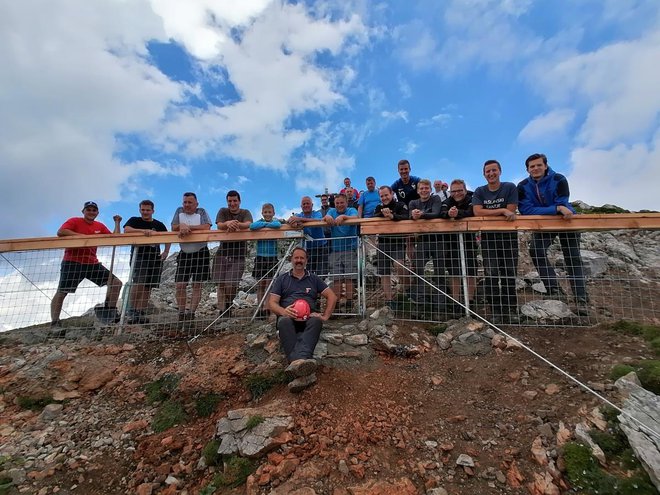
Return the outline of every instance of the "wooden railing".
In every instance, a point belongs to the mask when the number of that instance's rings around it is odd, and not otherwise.
[[[570,220],[565,220],[560,216],[524,216],[518,215],[514,221],[508,221],[502,217],[474,217],[458,220],[448,220],[444,219],[391,221],[377,218],[347,220],[347,224],[361,224],[361,233],[366,235],[381,234],[446,233],[489,231],[595,231],[629,229],[636,230],[660,230],[660,213],[631,213],[629,214],[582,214],[573,216]],[[240,240],[279,239],[302,237],[302,228],[296,229],[284,224],[281,229],[264,229],[231,233],[214,230],[192,234],[183,239],[179,238],[177,232],[153,233],[150,237],[137,233],[31,238],[0,240],[0,252],[26,251],[78,247],[141,245],[173,243],[234,241]],[[325,226],[324,221],[305,223],[306,227]]]

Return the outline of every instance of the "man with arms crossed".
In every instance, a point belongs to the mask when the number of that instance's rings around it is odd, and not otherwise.
[[[483,232],[481,238],[481,246],[485,272],[485,294],[490,307],[494,323],[519,323],[515,282],[518,257],[518,251],[517,232]],[[501,171],[501,164],[495,160],[487,160],[483,167],[483,174],[487,181],[486,185],[478,187],[473,194],[472,203],[475,216],[503,216],[509,221],[515,220],[516,216],[515,212],[518,204],[518,193],[514,183],[500,181]]]
[[[337,301],[337,295],[316,275],[306,270],[307,254],[303,248],[298,247],[293,250],[291,257],[292,269],[276,278],[271,289],[269,300],[269,310],[277,316],[276,326],[281,344],[289,364],[285,371],[289,377],[296,378],[288,385],[290,392],[299,392],[316,382],[317,363],[312,357],[321,332],[323,323],[329,319]],[[320,294],[327,299],[323,314],[312,312],[306,320],[300,320],[293,303],[299,299],[304,299],[312,308]]]
[[[580,232],[534,232],[530,246],[530,255],[549,296],[563,297],[565,294],[558,282],[556,272],[548,260],[547,251],[555,238],[559,239],[579,316],[588,316],[588,298],[583,266],[580,251]],[[555,172],[549,167],[546,156],[542,154],[533,154],[527,158],[525,164],[529,177],[518,183],[519,207],[520,213],[524,215],[561,215],[564,220],[570,220],[576,212],[569,202],[569,184],[564,176]]]
[[[443,257],[444,240],[442,234],[419,234],[416,238],[413,260],[414,271],[423,278],[426,264],[430,259],[433,264],[434,275],[433,284],[441,290],[446,292]],[[417,186],[419,199],[411,200],[408,205],[410,220],[427,220],[439,218],[442,205],[442,200],[437,196],[431,194],[432,188],[430,179],[420,179]],[[415,285],[414,299],[421,303],[431,303],[434,310],[439,313],[446,298],[439,293],[435,294],[435,290],[427,285],[419,276]]]
[[[247,252],[247,241],[223,241],[216,252],[213,269],[213,280],[217,285],[217,307],[221,316],[227,308],[232,306],[241,279],[244,271]],[[229,232],[237,232],[243,230],[248,230],[253,221],[250,211],[240,208],[241,198],[239,193],[233,189],[226,194],[227,207],[219,210],[216,217],[216,224],[219,230]]]
[[[130,303],[128,317],[125,322],[131,324],[145,324],[149,322],[145,314],[147,309],[150,292],[152,288],[156,287],[160,284],[163,261],[167,258],[171,246],[166,243],[164,251],[160,253],[160,244],[134,246],[131,250],[132,278],[132,285],[130,291]],[[124,224],[124,233],[141,233],[148,237],[154,232],[167,232],[166,226],[161,222],[153,218],[154,210],[154,203],[149,200],[142,200],[139,205],[140,217],[132,217]]]
[[[301,206],[302,212],[292,215],[286,222],[294,228],[298,228],[303,227],[303,233],[315,240],[305,240],[305,247],[308,257],[308,261],[307,265],[310,272],[315,273],[322,276],[328,274],[328,248],[324,228],[320,226],[314,227],[305,227],[305,223],[316,222],[322,222],[324,216],[321,211],[313,210],[313,202],[310,196],[304,196],[301,200]]]
[[[96,255],[97,247],[86,247],[84,248],[66,248],[61,266],[60,279],[57,290],[51,302],[51,334],[56,337],[64,337],[66,331],[61,328],[60,317],[64,300],[69,293],[74,293],[81,282],[86,278],[98,286],[108,286],[104,305],[102,309],[105,319],[118,320],[116,305],[122,285],[121,281],[100,263]],[[70,236],[120,233],[121,216],[117,215],[113,216],[115,225],[113,233],[102,223],[95,220],[99,213],[97,204],[91,200],[84,204],[82,211],[83,217],[74,217],[67,220],[57,232],[57,236],[62,237]]]
[[[353,208],[349,208],[346,196],[340,194],[335,197],[335,208],[330,209],[324,220],[331,228],[332,241],[329,260],[330,272],[333,278],[332,287],[338,298],[341,294],[342,282],[345,286],[346,305],[345,312],[352,312],[353,308],[354,281],[357,277],[357,225],[346,225],[346,220],[357,217],[357,211]]]
[[[393,293],[391,279],[392,271],[397,275],[401,286],[406,286],[409,279],[404,268],[405,260],[406,236],[390,236],[380,234],[378,238],[377,270],[381,278],[381,284],[387,305],[394,310]],[[374,217],[380,217],[395,221],[406,220],[410,217],[405,203],[395,201],[392,189],[388,186],[380,186],[379,191],[381,202],[375,209]]]
[[[178,312],[178,321],[194,320],[196,310],[200,302],[202,293],[202,284],[209,279],[209,272],[210,254],[206,242],[199,242],[195,243],[180,243],[181,250],[177,258],[177,267],[175,277]],[[192,192],[186,192],[183,196],[183,206],[176,209],[172,222],[172,231],[178,232],[179,237],[183,239],[195,232],[206,231],[210,230],[211,220],[205,209],[199,207],[196,194]],[[192,293],[189,307],[187,301],[186,287],[192,280]]]

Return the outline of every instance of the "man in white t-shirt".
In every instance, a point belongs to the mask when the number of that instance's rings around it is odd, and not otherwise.
[[[194,320],[196,310],[201,299],[203,281],[208,281],[210,273],[210,255],[206,242],[180,243],[181,250],[177,258],[177,268],[175,276],[177,305],[179,312],[179,321]],[[178,232],[181,240],[195,232],[210,230],[211,226],[211,220],[204,208],[199,208],[196,194],[192,192],[186,192],[183,196],[183,206],[177,209],[172,220],[172,231]],[[187,307],[187,298],[186,289],[189,282],[193,283],[190,303]]]

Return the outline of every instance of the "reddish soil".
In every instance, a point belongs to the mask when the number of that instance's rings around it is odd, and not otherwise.
[[[107,449],[97,456],[98,449],[87,448],[88,460],[63,459],[49,470],[28,474],[28,493],[60,493],[117,494],[134,493],[141,483],[162,483],[169,474],[182,481],[178,488],[154,485],[153,493],[197,493],[212,480],[213,471],[195,469],[204,445],[212,438],[216,421],[232,409],[262,405],[278,401],[291,412],[296,422],[287,446],[258,461],[259,468],[250,485],[216,493],[267,493],[279,486],[277,493],[291,493],[295,488],[308,487],[318,494],[390,493],[376,488],[359,491],[373,481],[388,481],[392,486],[413,487],[416,494],[439,485],[452,494],[528,493],[526,486],[536,473],[545,473],[529,453],[533,441],[543,430],[556,432],[560,420],[570,428],[601,402],[526,350],[496,351],[481,357],[460,357],[434,347],[413,360],[377,354],[367,365],[339,368],[321,367],[318,384],[298,395],[290,394],[285,385],[278,385],[257,401],[253,401],[243,385],[244,376],[261,368],[245,358],[243,334],[227,334],[194,343],[196,361],[183,342],[151,343],[121,350],[101,345],[86,347],[74,344],[62,347],[68,359],[53,362],[32,379],[6,369],[0,375],[0,391],[4,407],[0,409],[0,425],[11,425],[16,433],[0,437],[0,445],[18,441],[21,435],[37,434],[49,425],[39,421],[39,412],[20,411],[15,398],[64,385],[73,368],[87,360],[111,357],[117,366],[112,380],[98,389],[64,402],[63,420],[87,412],[100,420],[77,437],[89,436],[94,432],[120,433],[137,420],[151,421],[155,408],[145,404],[144,385],[167,371],[182,375],[178,390],[192,419],[187,423],[157,434],[143,427],[130,432],[134,448]],[[612,366],[625,360],[653,356],[642,340],[619,334],[601,326],[592,328],[540,329],[513,328],[509,331],[539,353],[585,383],[591,383],[614,402],[619,402],[607,377]],[[193,409],[194,396],[206,391],[221,392],[226,396],[210,418],[196,418]],[[458,455],[467,453],[475,462],[474,469],[456,466]],[[1,353],[17,358],[26,353],[26,347],[5,346]],[[344,474],[337,468],[343,459],[350,472]],[[508,478],[504,483],[494,477],[498,470]]]

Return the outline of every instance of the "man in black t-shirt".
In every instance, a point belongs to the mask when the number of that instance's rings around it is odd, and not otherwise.
[[[134,246],[131,251],[132,283],[129,298],[129,310],[126,322],[130,324],[138,324],[149,323],[145,315],[151,289],[160,284],[162,265],[163,260],[167,258],[171,245],[166,244],[163,252],[161,253],[159,244]],[[140,212],[140,217],[132,217],[124,224],[124,233],[142,233],[146,236],[150,236],[154,232],[167,232],[166,226],[161,222],[153,218],[154,210],[154,203],[149,200],[144,200],[139,204]]]

